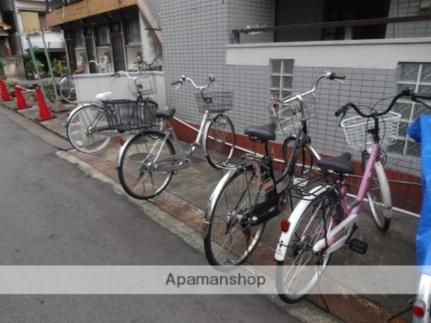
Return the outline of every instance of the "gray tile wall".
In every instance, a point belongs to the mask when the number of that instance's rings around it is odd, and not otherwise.
[[[194,96],[195,92],[188,83],[177,91],[168,85],[182,74],[186,74],[200,83],[204,83],[209,73],[216,75],[218,89],[226,89],[234,91],[234,109],[228,114],[234,122],[237,132],[241,134],[247,125],[267,122],[268,115],[267,108],[270,101],[269,87],[270,77],[269,61],[267,66],[225,65],[225,45],[230,42],[231,30],[249,24],[270,24],[273,14],[273,1],[246,0],[162,0],[160,6],[164,44],[164,65],[168,105],[176,108],[179,117],[190,122],[198,123],[201,117],[198,113]],[[349,101],[366,105],[370,105],[382,98],[393,96],[396,90],[396,70],[351,68],[345,69],[335,69],[331,67],[296,67],[294,71],[294,92],[302,92],[310,88],[315,76],[327,70],[333,70],[347,75],[348,79],[343,86],[333,82],[322,82],[317,97],[317,113],[315,118],[310,121],[310,132],[317,149],[328,154],[337,154],[350,150],[345,141],[344,136],[333,114],[338,107]],[[419,170],[419,159],[391,155],[387,162],[391,167],[417,174]],[[267,37],[263,34],[255,36]]]

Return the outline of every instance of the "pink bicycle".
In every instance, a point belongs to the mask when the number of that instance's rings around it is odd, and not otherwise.
[[[382,112],[373,111],[368,114],[363,113],[355,104],[349,103],[340,108],[334,115],[342,117],[341,125],[351,148],[362,151],[364,172],[356,198],[353,202],[349,202],[347,196],[349,187],[345,180],[348,175],[353,173],[350,153],[345,153],[339,156],[320,160],[317,163],[323,173],[324,183],[313,188],[297,205],[289,218],[282,221],[282,232],[275,253],[275,258],[278,265],[276,275],[278,293],[283,300],[289,303],[297,302],[313,288],[326,266],[332,253],[347,245],[355,252],[366,253],[368,244],[352,237],[357,228],[358,215],[363,201],[367,196],[376,223],[381,231],[386,231],[389,227],[392,211],[390,190],[383,166],[385,159],[385,155],[382,148],[392,143],[398,133],[400,114],[390,111],[400,97],[412,97],[412,90],[405,89],[395,96],[387,108]],[[373,200],[373,184],[377,184],[380,197],[379,202]],[[346,114],[351,108],[359,115],[351,118],[345,118]],[[374,212],[378,207],[382,212]]]

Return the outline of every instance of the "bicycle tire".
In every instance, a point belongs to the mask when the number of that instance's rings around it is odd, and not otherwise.
[[[205,218],[204,227],[204,249],[207,260],[212,265],[238,265],[244,262],[250,255],[257,245],[261,237],[265,227],[265,222],[253,226],[241,224],[239,218],[243,215],[235,212],[241,211],[243,213],[251,211],[259,200],[266,197],[261,187],[253,188],[253,182],[257,177],[253,167],[250,165],[233,169],[224,176],[215,189],[211,197]],[[227,257],[221,258],[217,256],[221,253],[225,247],[226,240],[230,240],[233,242],[227,251]],[[221,204],[224,199],[228,205],[230,200],[235,209],[230,210],[229,206],[224,211]],[[225,219],[225,223],[221,222],[221,228],[216,227],[219,216]],[[240,242],[234,241],[232,237],[235,232],[239,234]],[[245,251],[239,251],[240,248]]]
[[[94,153],[101,150],[106,147],[109,143],[113,134],[108,130],[109,124],[106,114],[99,105],[90,104],[88,105],[84,105],[79,107],[72,112],[69,117],[66,124],[66,129],[67,139],[74,148],[83,153]],[[98,132],[97,128],[106,129]]]
[[[374,172],[375,176],[371,176],[370,181],[369,188],[367,192],[367,197],[370,210],[371,214],[376,225],[378,229],[382,232],[387,232],[390,227],[392,215],[392,207],[391,194],[388,182],[383,166],[380,161],[377,161],[374,166]]]
[[[288,239],[284,242],[287,251],[290,255],[285,255],[283,261],[277,261],[276,274],[276,284],[278,295],[284,302],[291,303],[295,303],[303,299],[308,293],[317,283],[320,276],[330,260],[330,256],[323,253],[319,255],[314,254],[312,248],[315,243],[324,237],[325,232],[324,227],[328,229],[337,223],[336,213],[338,209],[337,199],[330,195],[331,189],[325,190],[312,199],[302,200],[297,206],[289,219],[291,232]],[[305,286],[295,293],[285,288],[286,271],[293,269],[310,269],[315,268],[310,279],[303,279]],[[309,252],[310,264],[303,264],[298,262],[305,252]],[[288,281],[289,289],[291,286],[292,282]],[[300,211],[298,215],[293,213]],[[297,231],[303,228],[303,231]],[[293,240],[295,237],[298,241]]]
[[[233,156],[235,148],[235,133],[234,126],[229,117],[223,114],[219,114],[211,120],[207,128],[203,137],[203,142],[206,159],[213,168],[217,169],[225,167]]]
[[[146,200],[154,197],[161,193],[168,185],[175,171],[160,171],[152,169],[154,155],[157,154],[157,160],[167,157],[175,155],[175,149],[170,138],[166,138],[164,133],[157,131],[148,130],[139,133],[129,139],[122,148],[119,155],[119,164],[117,168],[120,183],[127,194],[137,199]],[[155,180],[160,179],[155,174],[161,174],[161,180],[155,183]],[[151,183],[147,183],[144,179],[148,179]],[[149,166],[144,165],[145,161]]]

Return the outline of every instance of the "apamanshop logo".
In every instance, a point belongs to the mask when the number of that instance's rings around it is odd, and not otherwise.
[[[245,275],[240,273],[228,275],[176,275],[170,272],[166,280],[166,286],[176,286],[178,289],[182,286],[239,286],[256,287],[258,288],[262,286],[266,283],[266,278],[262,275]]]

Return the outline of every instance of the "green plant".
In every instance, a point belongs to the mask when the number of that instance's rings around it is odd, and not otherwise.
[[[1,58],[0,60],[0,76],[5,76],[4,67],[4,62]]]
[[[33,74],[31,75],[36,76],[36,69],[33,63],[31,56],[28,51],[23,55],[23,58],[26,72],[29,74]],[[38,70],[41,75],[42,78],[44,74],[44,65],[41,61],[36,58],[35,60],[35,64],[37,65]]]
[[[69,68],[65,65],[63,61],[55,59],[54,59],[52,63],[52,68],[54,76],[58,77],[62,77],[66,74],[69,74],[70,72]]]

